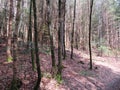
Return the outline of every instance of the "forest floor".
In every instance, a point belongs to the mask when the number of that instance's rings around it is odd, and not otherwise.
[[[51,63],[50,54],[47,54],[42,52],[38,53],[40,54],[41,62],[41,68],[43,76],[42,78],[41,87],[42,89],[40,90],[120,90],[120,57],[104,57],[99,57],[95,55],[93,55],[93,70],[89,70],[89,55],[86,53],[82,51],[74,50],[74,60],[70,59],[70,53],[68,49],[67,51],[67,55],[66,59],[62,61],[63,66],[62,75],[63,80],[61,84],[57,84],[59,83],[54,79],[52,79],[49,73],[50,73],[51,69]],[[23,84],[22,85],[20,89],[21,90],[33,90],[33,88],[37,79],[37,75],[36,71],[33,71],[32,68],[30,57],[27,51],[27,49],[22,47],[23,50],[22,51],[20,50],[18,55],[17,68],[18,73],[17,74],[18,78],[21,79]],[[12,62],[10,63],[6,62],[6,46],[1,40],[0,47],[0,90],[7,90],[5,89],[9,86],[12,79],[13,72],[12,69]],[[56,53],[56,58],[57,60],[57,55]],[[57,53],[57,50],[55,52]]]

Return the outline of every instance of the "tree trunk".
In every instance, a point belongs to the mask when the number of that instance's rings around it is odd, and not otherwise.
[[[40,63],[39,54],[38,41],[38,37],[37,24],[37,16],[36,12],[37,14],[36,6],[36,2],[37,1],[33,0],[33,4],[34,18],[34,32],[35,30],[34,35],[34,37],[35,41],[34,39],[35,47],[35,51],[36,61],[37,69],[38,79],[36,85],[35,84],[34,90],[39,90],[39,86],[41,81],[41,74]]]
[[[17,0],[17,10],[16,17],[15,22],[16,20],[15,27],[15,31],[13,33],[13,78],[11,88],[11,90],[18,90],[17,84],[19,83],[17,77],[17,52],[18,46],[17,46],[18,32],[19,25],[20,17],[20,4],[21,0]]]
[[[62,14],[63,12],[63,34],[62,38],[63,36],[62,45],[62,49],[63,59],[65,59],[66,55],[65,42],[65,19],[66,7],[66,0],[64,0]]]
[[[6,33],[8,33],[7,40],[7,61],[10,62],[12,61],[11,48],[11,36],[12,32],[11,34],[12,29],[12,25],[13,15],[13,0],[10,0],[10,5],[9,18],[9,22],[8,26],[9,24],[8,28],[8,32]]]
[[[63,40],[62,42],[63,38],[62,36],[64,36],[62,34],[64,33],[62,33],[64,29],[64,25],[63,27],[65,21],[64,20],[64,12],[63,14],[62,9],[64,9],[64,6],[65,0],[59,0],[58,5],[59,5],[58,9],[59,15],[58,13],[59,18],[59,22],[58,31],[58,70],[57,74],[61,76],[62,70],[62,44]]]
[[[34,49],[33,44],[32,31],[32,19],[31,21],[32,17],[32,12],[31,14],[32,10],[32,0],[30,2],[30,8],[29,12],[30,10],[29,15],[29,28],[28,35],[29,33],[28,38],[28,45],[30,45],[31,58],[32,64],[32,69],[35,70],[34,56]]]
[[[73,54],[74,42],[74,28],[75,24],[76,12],[76,0],[74,0],[74,10],[73,23],[71,36],[71,59],[73,59]]]
[[[47,23],[48,31],[50,39],[50,44],[51,52],[52,66],[52,74],[54,77],[56,70],[55,69],[56,67],[55,62],[56,64],[55,60],[54,47],[53,40],[53,36],[50,26],[51,28],[51,21],[50,16],[51,18],[51,12],[50,14],[51,10],[50,5],[50,0],[46,0],[47,8]]]
[[[93,4],[93,0],[91,0],[91,4],[90,2],[91,6],[90,4],[90,9],[89,22],[89,48],[90,60],[90,69],[92,69],[92,57],[91,44],[91,28],[92,16],[92,12]]]

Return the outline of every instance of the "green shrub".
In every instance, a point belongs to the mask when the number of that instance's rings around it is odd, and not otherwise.
[[[58,74],[55,76],[55,78],[59,84],[62,84],[63,83],[62,76]]]

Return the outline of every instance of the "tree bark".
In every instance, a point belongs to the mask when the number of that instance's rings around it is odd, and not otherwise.
[[[58,5],[58,13],[59,11],[58,16],[59,19],[58,22],[59,20],[58,24],[59,22],[58,29],[58,70],[57,74],[61,76],[62,70],[62,44],[63,40],[62,42],[63,38],[62,36],[64,36],[62,34],[64,33],[62,33],[64,29],[64,25],[63,27],[64,23],[64,14],[62,13],[62,9],[64,9],[64,6],[65,0],[59,0],[58,3],[59,7]]]
[[[8,26],[9,24],[8,28],[8,32],[6,33],[8,33],[7,40],[7,61],[10,62],[12,61],[11,48],[11,35],[12,37],[11,33],[12,34],[11,30],[12,32],[12,27],[13,13],[13,0],[10,0],[10,5],[9,18],[9,22]]]
[[[32,65],[32,69],[35,70],[34,56],[34,52],[33,41],[32,32],[33,34],[32,29],[32,0],[30,2],[29,16],[29,28],[28,35],[29,33],[28,38],[28,44],[30,47],[31,57]]]
[[[51,14],[50,11],[51,13],[50,0],[46,0],[47,10],[47,24],[48,30],[50,41],[50,46],[51,52],[52,66],[52,75],[54,76],[56,71],[55,70],[56,66],[55,62],[56,64],[55,59],[54,46],[53,40],[53,36],[50,26],[51,28],[51,21],[50,16],[51,18]]]
[[[65,59],[66,55],[66,50],[65,46],[66,48],[65,43],[65,20],[66,8],[66,0],[64,0],[62,14],[63,12],[63,34],[62,38],[63,36],[62,45],[62,49],[63,59]]]
[[[91,0],[90,6],[90,10],[89,21],[89,48],[90,60],[90,69],[92,69],[92,54],[91,47],[92,49],[91,44],[91,28],[92,16],[92,12],[93,4],[93,0]]]
[[[41,74],[40,63],[39,54],[38,41],[38,33],[37,29],[38,31],[37,26],[37,13],[36,15],[37,11],[36,6],[36,2],[37,1],[33,0],[33,4],[34,18],[34,32],[35,30],[34,35],[34,37],[35,41],[34,39],[35,47],[35,51],[36,61],[37,69],[38,79],[36,84],[34,88],[34,90],[39,90],[39,86],[41,81]]]
[[[17,54],[18,46],[17,46],[18,32],[19,27],[20,15],[20,4],[21,0],[17,0],[17,11],[15,21],[16,21],[15,25],[15,29],[13,33],[13,78],[11,88],[11,90],[17,90],[18,89],[17,84],[18,84],[17,73],[17,59],[18,61]]]
[[[74,14],[73,19],[73,23],[71,36],[71,59],[73,59],[73,54],[74,42],[74,30],[75,24],[76,12],[76,0],[74,0],[74,11],[73,16]]]

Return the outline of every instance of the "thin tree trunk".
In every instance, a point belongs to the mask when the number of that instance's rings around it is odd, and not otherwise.
[[[11,34],[12,29],[12,25],[13,13],[13,0],[10,0],[10,5],[9,18],[9,22],[8,26],[9,25],[8,30],[7,34],[8,32],[7,41],[7,61],[10,62],[12,61],[11,48],[11,36],[12,32]]]
[[[16,20],[15,18],[16,21],[15,26],[15,30],[13,34],[13,78],[12,83],[11,90],[17,90],[18,89],[17,84],[18,83],[17,76],[17,58],[18,60],[17,56],[17,52],[18,46],[17,46],[18,32],[19,25],[20,17],[20,4],[21,0],[17,0],[17,7]]]
[[[50,0],[46,0],[47,8],[47,21],[48,31],[50,39],[50,45],[51,51],[52,65],[52,75],[54,76],[56,71],[55,70],[56,67],[55,62],[55,58],[54,47],[53,40],[53,36],[50,26],[51,28],[51,22],[50,18],[51,16],[50,11],[51,13],[50,9],[51,11],[50,4]]]
[[[74,28],[75,24],[76,12],[76,0],[74,0],[74,10],[73,23],[71,36],[72,40],[71,38],[71,59],[73,59],[73,54],[74,42]]]
[[[41,81],[41,74],[40,63],[39,54],[38,41],[38,37],[37,24],[37,16],[36,12],[37,14],[36,6],[36,2],[37,1],[33,0],[33,4],[34,18],[34,32],[35,30],[34,35],[34,37],[35,41],[34,39],[35,47],[35,51],[36,61],[37,69],[38,79],[36,85],[35,84],[34,90],[39,90],[39,86]]]
[[[29,28],[28,35],[29,33],[28,38],[29,38],[28,41],[28,45],[30,45],[31,54],[32,68],[34,71],[35,69],[34,56],[33,42],[32,37],[32,19],[31,21],[32,17],[32,12],[31,14],[32,10],[32,0],[30,2],[30,8],[29,12],[30,10],[29,15]]]
[[[92,15],[93,2],[93,0],[91,0],[90,10],[89,21],[89,48],[90,60],[90,69],[92,69],[92,57],[91,44],[91,27]]]
[[[63,20],[62,15],[62,2],[64,2],[64,0],[59,0],[58,3],[59,7],[58,5],[58,9],[59,15],[58,13],[59,20],[58,33],[58,70],[57,74],[61,76],[62,70],[62,31],[63,27],[62,26],[62,20],[63,22],[62,18]]]
[[[63,19],[64,17],[63,22],[64,20],[63,25],[63,41],[62,39],[63,43],[62,49],[63,59],[65,59],[66,55],[65,42],[65,19],[66,7],[66,0],[65,0],[63,4],[63,12],[62,10],[63,14]]]

